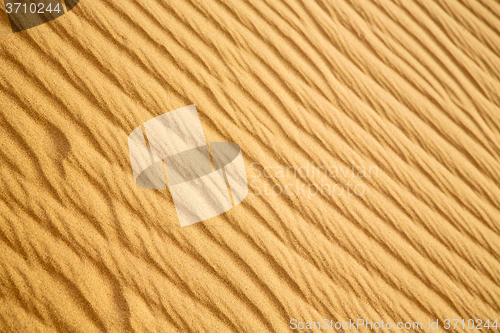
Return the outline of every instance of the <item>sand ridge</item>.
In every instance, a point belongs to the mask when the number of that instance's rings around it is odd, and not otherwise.
[[[500,5],[493,0],[303,1],[228,0],[122,1],[92,2],[82,0],[71,12],[49,23],[15,34],[0,34],[0,325],[1,332],[290,332],[290,319],[304,321],[364,319],[381,322],[422,322],[424,332],[438,332],[427,327],[428,320],[462,319],[500,319]],[[255,195],[252,191],[238,207],[206,221],[181,229],[169,190],[146,190],[135,186],[126,139],[135,127],[163,113],[196,103],[207,141],[233,142],[241,147],[249,182],[277,190],[291,182],[329,186],[350,182],[364,187],[363,195]],[[252,162],[264,167],[298,166],[378,167],[376,178],[339,173],[338,177],[263,177],[252,168]],[[2,10],[0,28],[8,23]]]

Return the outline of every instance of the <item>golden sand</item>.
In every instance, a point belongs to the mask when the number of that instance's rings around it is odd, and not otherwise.
[[[43,25],[13,35],[3,6],[0,16],[0,332],[292,332],[290,321],[311,322],[326,319],[341,323],[361,319],[377,322],[422,322],[424,332],[445,332],[445,319],[460,319],[457,332],[479,332],[466,326],[469,319],[500,322],[500,4],[494,0],[250,0],[82,1],[71,12]],[[242,148],[250,190],[248,197],[232,211],[181,229],[169,190],[145,190],[135,184],[126,140],[132,129],[162,113],[196,103],[207,141],[234,142]],[[360,174],[361,167],[377,169],[377,174]],[[439,329],[428,328],[429,322],[439,321]],[[292,169],[307,166],[300,175]],[[292,193],[279,193],[286,185]]]

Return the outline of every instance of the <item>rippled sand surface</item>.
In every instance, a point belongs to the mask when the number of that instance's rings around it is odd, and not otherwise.
[[[97,1],[81,0],[76,8],[52,22],[16,34],[8,33],[8,19],[2,6],[0,20],[0,332],[291,332],[290,319],[305,322],[325,319],[342,322],[360,318],[376,322],[422,322],[424,332],[442,332],[444,319],[500,319],[500,4],[493,0],[277,0],[120,0]],[[233,142],[241,146],[251,193],[238,207],[209,220],[181,229],[169,190],[148,190],[135,186],[126,139],[132,130],[151,118],[190,104],[196,104],[207,141]],[[281,175],[279,170],[304,167],[301,174]],[[313,185],[338,192],[315,194]],[[348,181],[358,193],[339,190]],[[428,329],[429,320],[440,322],[439,330]],[[324,177],[324,170],[341,170],[333,177]],[[370,175],[358,172],[361,167],[377,169]],[[289,184],[297,192],[277,194]]]

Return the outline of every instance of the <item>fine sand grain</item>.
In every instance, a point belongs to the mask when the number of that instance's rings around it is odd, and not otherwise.
[[[465,319],[465,330],[457,324],[456,332],[482,332],[466,327],[469,319],[500,323],[500,3],[494,0],[119,0],[95,1],[83,0],[70,12],[44,25],[14,34],[9,32],[9,22],[1,0],[0,20],[0,332],[291,332],[290,322],[369,320],[373,322],[423,322],[423,328],[402,331],[445,332],[445,319]],[[160,114],[196,103],[207,141],[234,142],[242,148],[250,191],[248,197],[234,209],[204,222],[181,228],[169,190],[144,190],[135,184],[126,140],[133,129]],[[429,321],[439,320],[439,329],[429,329]]]

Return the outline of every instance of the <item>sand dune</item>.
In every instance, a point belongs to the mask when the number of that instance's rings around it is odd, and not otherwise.
[[[298,322],[366,320],[374,322],[423,322],[422,329],[381,329],[376,331],[445,331],[446,319],[461,319],[456,332],[478,332],[466,326],[469,319],[500,322],[500,4],[493,0],[314,0],[258,0],[82,1],[69,13],[42,25],[13,35],[3,6],[0,17],[0,332],[290,332],[292,318]],[[169,190],[144,190],[135,184],[126,140],[133,129],[160,114],[196,103],[207,141],[235,142],[242,150],[251,194],[237,207],[207,221],[181,228]],[[365,326],[344,331],[370,331]],[[438,330],[427,325],[438,320]]]

